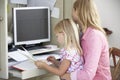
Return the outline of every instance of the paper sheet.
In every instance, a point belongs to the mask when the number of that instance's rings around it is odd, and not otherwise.
[[[18,4],[27,4],[27,0],[10,0],[11,3]]]
[[[11,51],[13,52],[9,52],[8,55],[9,57],[17,61],[23,61],[28,59],[28,58],[21,54],[17,51]]]
[[[60,8],[54,7],[51,14],[51,17],[58,18],[59,18],[59,13],[60,13],[59,9]]]
[[[23,55],[25,57],[34,62],[35,61],[36,61],[33,57],[31,53],[29,53],[25,48],[25,51],[18,49],[18,53]]]

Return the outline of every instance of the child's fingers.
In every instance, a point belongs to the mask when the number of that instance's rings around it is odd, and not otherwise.
[[[38,61],[34,61],[35,65],[37,65],[39,61],[37,60]]]
[[[40,65],[44,62],[40,60],[36,60],[38,61],[35,61],[35,65],[39,66]]]
[[[47,58],[53,58],[55,56],[50,56]]]
[[[47,59],[47,61],[52,61],[52,60],[54,57],[53,56],[49,56]]]
[[[39,61],[35,61],[35,65],[39,68],[44,68],[46,65],[47,64],[43,61],[37,60]]]

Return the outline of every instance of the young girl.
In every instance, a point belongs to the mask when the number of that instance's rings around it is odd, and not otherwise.
[[[93,1],[95,0],[76,0],[73,7],[73,14],[72,16],[74,21],[78,24],[80,29],[82,33],[82,36],[80,40],[83,51],[84,60],[85,60],[84,66],[82,70],[77,70],[71,73],[71,77],[72,79],[83,80],[111,80],[110,66],[109,57],[109,48],[105,33],[100,24],[99,17],[97,12],[96,7]]]
[[[60,76],[62,76],[66,73],[70,73],[73,72],[78,69],[82,69],[83,68],[82,64],[83,66],[82,50],[79,44],[79,36],[78,38],[79,33],[77,28],[73,22],[74,21],[67,19],[65,19],[61,21],[55,26],[54,30],[57,38],[57,40],[63,47],[60,52],[61,53],[61,57],[59,62],[52,56],[48,57],[48,59],[46,60],[53,62],[51,63],[55,64],[56,67],[50,66],[45,63],[41,61],[36,61],[35,63],[38,68],[42,68],[48,70],[48,71]],[[71,80],[70,77],[68,77],[64,79],[62,77],[61,80]]]

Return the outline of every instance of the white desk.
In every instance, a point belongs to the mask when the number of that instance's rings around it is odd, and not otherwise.
[[[21,78],[22,79],[26,79],[39,76],[45,74],[49,73],[47,71],[42,69],[35,68],[33,69],[28,70],[24,71],[20,71],[15,69],[10,69],[9,72],[11,74],[15,77]],[[43,57],[45,56],[43,55],[44,53],[48,52],[49,53],[50,51],[53,57],[55,52],[56,52],[55,57],[57,53],[56,51],[60,49],[59,48],[53,49],[54,48],[50,48],[48,49],[41,49],[28,51],[33,54],[38,54],[37,57],[35,55],[34,57],[39,58],[39,53],[41,58],[42,55],[44,56]],[[58,55],[57,58],[59,58]],[[43,54],[41,55],[42,52]],[[52,54],[52,52],[53,52],[53,53]]]

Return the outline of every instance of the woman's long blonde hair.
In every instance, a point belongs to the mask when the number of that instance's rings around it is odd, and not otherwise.
[[[72,20],[68,19],[65,19],[61,21],[55,26],[54,30],[55,34],[60,33],[64,33],[65,39],[64,43],[64,47],[67,49],[71,49],[71,47],[77,49],[78,53],[80,53],[80,56],[82,54],[82,50],[80,46],[79,39],[79,30],[77,26],[76,26]]]
[[[76,0],[74,3],[73,7],[75,10],[75,12],[76,10],[79,18],[80,25],[82,28],[83,33],[85,31],[86,31],[87,28],[90,27],[94,28],[101,31],[105,34],[105,33],[102,27],[101,28],[100,20],[96,7],[93,1],[94,0]]]

